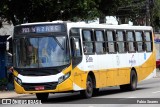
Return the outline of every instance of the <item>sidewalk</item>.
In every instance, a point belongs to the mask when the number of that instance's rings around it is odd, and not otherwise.
[[[16,98],[28,96],[33,96],[35,94],[18,94],[14,91],[0,91],[0,99],[5,98]]]

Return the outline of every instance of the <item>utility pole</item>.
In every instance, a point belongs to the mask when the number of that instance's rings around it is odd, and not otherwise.
[[[146,26],[150,26],[150,0],[146,0]]]

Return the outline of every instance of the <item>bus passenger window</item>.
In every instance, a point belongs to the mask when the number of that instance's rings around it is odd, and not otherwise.
[[[94,52],[94,46],[93,35],[91,30],[84,30],[82,31],[83,37],[83,44],[84,48],[83,46],[84,52],[86,54],[93,54]]]
[[[142,52],[144,49],[143,45],[144,47],[143,43],[142,32],[139,31],[135,32],[135,33],[137,45],[137,47],[138,51],[137,49],[138,52]]]
[[[150,32],[146,32],[144,33],[145,35],[145,39],[146,51],[150,52],[151,50],[152,52],[152,37]]]
[[[108,51],[109,53],[113,53],[116,52],[115,45],[115,43],[113,31],[109,31],[105,32],[107,33],[107,39]]]
[[[132,31],[129,31],[126,33],[127,35],[128,47],[128,51],[131,52],[135,52],[136,48],[135,46],[134,35]]]
[[[96,48],[96,53],[99,54],[103,54],[105,51],[105,47],[104,43],[105,45],[104,39],[104,35],[103,31],[95,31],[96,43],[95,42]]]
[[[117,44],[118,52],[122,53],[126,51],[125,46],[124,40],[125,42],[124,37],[124,32],[122,31],[117,31]]]

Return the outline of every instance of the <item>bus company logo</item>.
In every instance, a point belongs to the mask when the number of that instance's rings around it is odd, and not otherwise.
[[[131,64],[131,66],[136,64],[136,60],[134,58],[134,53],[129,61],[129,64]]]
[[[129,63],[132,65],[136,64],[136,60],[129,60]]]
[[[86,57],[86,62],[93,62],[93,58],[91,56],[90,58],[88,54]]]

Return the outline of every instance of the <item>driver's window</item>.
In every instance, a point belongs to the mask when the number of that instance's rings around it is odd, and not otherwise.
[[[79,38],[75,38],[74,42],[75,40],[75,56],[77,57],[81,57],[82,56],[80,44],[80,39]]]
[[[71,38],[71,46],[72,56],[77,57],[81,57],[82,55],[81,50],[80,39],[78,37],[75,37]]]

